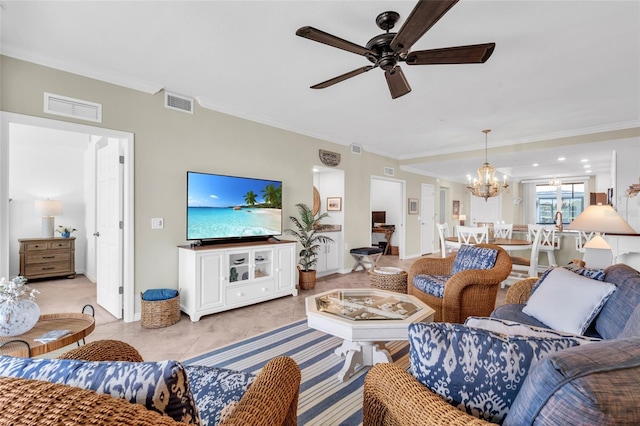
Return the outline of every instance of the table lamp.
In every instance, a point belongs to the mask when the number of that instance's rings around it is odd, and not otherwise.
[[[464,226],[465,225],[466,215],[464,214],[460,214],[458,218],[460,222],[460,226]]]
[[[612,265],[613,253],[611,246],[602,238],[601,233],[620,234],[636,234],[635,230],[609,205],[604,205],[600,203],[596,205],[590,205],[573,221],[565,229],[592,232],[597,234],[584,245],[585,252],[584,259],[586,266],[592,268],[604,268]]]
[[[59,200],[35,200],[35,211],[42,216],[42,237],[53,238],[55,229],[55,220],[54,216],[62,214],[62,202]]]

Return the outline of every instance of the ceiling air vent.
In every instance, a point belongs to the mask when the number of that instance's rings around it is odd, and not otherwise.
[[[165,91],[165,107],[169,109],[176,110],[188,113],[193,114],[193,109],[194,103],[192,98],[187,97],[168,92]]]
[[[44,92],[44,112],[46,113],[85,120],[96,122],[102,122],[102,105],[97,103],[67,97]]]
[[[389,176],[394,176],[395,172],[394,168],[390,167],[384,167],[384,175]]]
[[[362,154],[362,146],[356,144],[352,144],[351,147],[351,153],[356,154]]]

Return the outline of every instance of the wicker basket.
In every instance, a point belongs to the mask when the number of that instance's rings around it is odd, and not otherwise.
[[[161,328],[173,325],[180,321],[181,316],[180,303],[180,295],[170,299],[155,301],[147,301],[142,299],[142,292],[141,294],[141,326],[145,328]]]
[[[397,274],[387,274],[379,273],[374,270],[369,273],[370,277],[370,287],[382,290],[392,291],[405,294],[407,293],[407,272],[403,271]]]

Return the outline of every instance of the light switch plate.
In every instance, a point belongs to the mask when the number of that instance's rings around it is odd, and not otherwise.
[[[151,221],[151,228],[154,229],[163,229],[164,225],[164,221],[163,218],[152,218]]]

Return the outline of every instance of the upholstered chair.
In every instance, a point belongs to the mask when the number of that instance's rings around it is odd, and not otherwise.
[[[501,282],[505,280],[510,274],[512,265],[511,258],[505,250],[498,246],[490,244],[478,244],[474,246],[463,245],[458,252],[445,258],[420,258],[413,263],[408,274],[408,293],[415,296],[435,310],[434,321],[443,322],[463,323],[470,316],[488,316],[494,309],[498,290]],[[473,263],[469,263],[458,256],[468,256],[478,249],[484,249],[495,250],[495,260],[491,266],[485,263],[485,269],[475,269]],[[432,281],[426,286],[422,285],[425,279]]]

